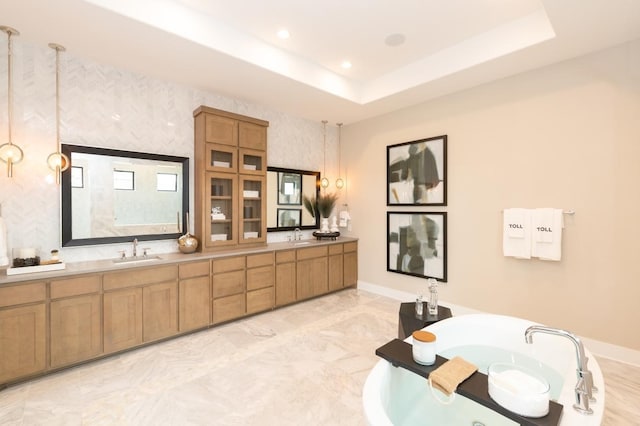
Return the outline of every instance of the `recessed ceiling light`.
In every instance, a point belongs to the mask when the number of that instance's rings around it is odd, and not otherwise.
[[[407,37],[403,34],[399,33],[393,33],[395,34],[388,35],[385,39],[385,43],[387,46],[394,47],[401,45],[405,42],[406,38]]]
[[[349,61],[346,60],[342,62],[341,67],[345,69],[350,69],[352,67],[352,63]]]
[[[290,36],[290,34],[288,30],[286,29],[281,29],[277,32],[277,36],[281,39],[288,39]]]

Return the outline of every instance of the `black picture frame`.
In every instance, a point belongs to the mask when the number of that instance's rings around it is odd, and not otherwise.
[[[302,177],[300,173],[284,172],[278,172],[278,199],[277,203],[280,205],[302,205]]]
[[[387,271],[399,273],[424,278],[433,278],[442,282],[447,282],[447,212],[402,212],[387,212]]]
[[[447,135],[433,137],[387,146],[387,206],[447,206]]]
[[[302,209],[284,209],[278,208],[277,211],[278,223],[278,227],[286,227],[293,228],[301,226],[301,221]]]

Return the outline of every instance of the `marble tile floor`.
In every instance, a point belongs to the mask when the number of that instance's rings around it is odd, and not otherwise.
[[[365,425],[361,399],[362,386],[371,368],[378,360],[374,353],[375,349],[396,336],[399,302],[360,290],[350,289],[337,293],[101,360],[8,388],[0,392],[0,425]],[[607,382],[607,406],[603,426],[640,425],[640,368],[598,357]]]

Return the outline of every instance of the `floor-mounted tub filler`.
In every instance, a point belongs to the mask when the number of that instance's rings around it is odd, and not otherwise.
[[[455,316],[424,328],[437,336],[437,354],[448,359],[459,356],[476,365],[479,373],[488,374],[490,365],[500,366],[502,375],[495,375],[499,388],[494,388],[494,400],[512,411],[522,410],[533,417],[539,417],[541,409],[539,395],[528,404],[512,397],[521,393],[513,386],[536,388],[533,378],[539,379],[542,392],[547,392],[550,399],[563,405],[559,426],[588,426],[601,424],[605,401],[605,384],[599,365],[576,337],[564,331],[541,326],[533,322],[513,317],[487,314]],[[403,368],[396,367],[382,358],[369,373],[363,389],[363,404],[367,423],[372,426],[431,425],[518,425],[516,421],[460,395],[456,395],[450,405],[444,405],[435,399],[425,378]],[[526,386],[519,375],[530,372]],[[405,341],[411,343],[412,338],[408,337]],[[514,368],[506,368],[510,363]],[[508,378],[515,380],[509,384]]]

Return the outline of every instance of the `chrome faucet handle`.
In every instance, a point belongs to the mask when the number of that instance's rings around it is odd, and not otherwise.
[[[143,257],[147,257],[148,255],[148,251],[152,249],[150,248],[146,247],[148,248],[143,248]]]
[[[124,250],[118,250],[119,255],[120,253],[120,258],[123,259],[127,258],[126,257],[126,251]]]

